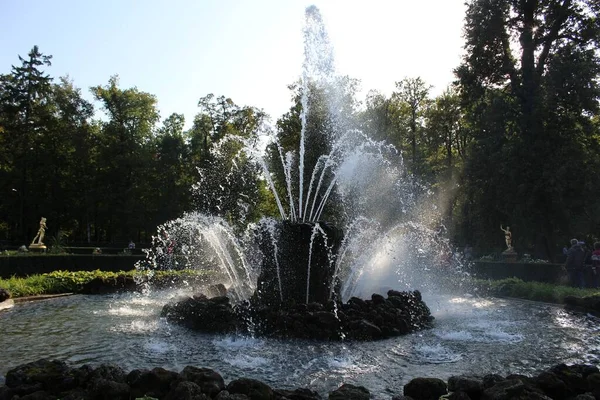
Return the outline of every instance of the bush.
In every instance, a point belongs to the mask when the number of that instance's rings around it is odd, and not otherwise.
[[[25,278],[13,277],[6,279],[0,279],[0,288],[7,289],[13,298],[29,296],[52,294],[69,293],[75,293],[81,291],[84,285],[96,278],[107,279],[114,279],[121,275],[131,276],[142,281],[152,280],[167,279],[195,278],[210,275],[210,271],[195,270],[161,271],[144,272],[135,270],[125,272],[87,271],[80,271],[74,272],[58,270],[50,273],[38,275],[32,275]]]

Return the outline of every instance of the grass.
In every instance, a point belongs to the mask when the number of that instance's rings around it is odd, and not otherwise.
[[[9,291],[12,298],[40,295],[67,293],[75,293],[80,291],[85,284],[96,278],[107,279],[114,279],[121,275],[125,275],[144,280],[168,280],[177,279],[196,278],[211,275],[211,271],[188,270],[170,271],[154,271],[151,276],[146,272],[134,270],[123,272],[109,272],[97,270],[93,271],[79,271],[73,272],[60,270],[49,273],[29,276],[24,278],[20,277],[13,277],[6,279],[0,279],[0,287]]]
[[[563,304],[565,297],[569,296],[582,297],[586,297],[596,295],[600,295],[600,289],[583,289],[567,286],[555,284],[535,282],[525,282],[516,278],[510,278],[501,280],[490,280],[472,279],[472,285],[482,291],[491,295],[512,297],[529,300]]]

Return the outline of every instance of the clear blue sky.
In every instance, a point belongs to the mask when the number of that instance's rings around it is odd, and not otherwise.
[[[303,44],[302,30],[305,8],[314,3],[321,11],[334,48],[338,72],[361,80],[363,90],[376,89],[388,94],[394,89],[394,83],[405,77],[421,76],[427,83],[435,86],[433,93],[438,95],[453,78],[452,70],[460,61],[464,12],[463,0],[372,0],[368,1],[336,0],[121,0],[84,1],[59,0],[0,0],[2,19],[0,26],[0,73],[9,72],[11,65],[18,64],[17,54],[24,56],[36,43],[43,53],[53,55],[53,64],[48,71],[54,77],[69,75],[90,101],[89,86],[105,85],[111,75],[119,74],[122,88],[135,86],[157,96],[163,119],[173,112],[185,113],[188,126],[197,110],[198,99],[209,93],[230,97],[238,104],[263,108],[275,119],[290,107],[290,94],[286,86],[298,78],[301,71]]]

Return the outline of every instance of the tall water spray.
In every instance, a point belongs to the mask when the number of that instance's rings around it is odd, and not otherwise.
[[[192,212],[162,227],[169,237],[179,236],[173,226],[190,226],[187,245],[178,247],[187,267],[196,266],[189,255],[195,251],[204,254],[204,263],[222,272],[238,299],[248,299],[254,289],[259,293],[276,292],[273,301],[284,301],[301,281],[305,282],[304,302],[311,299],[312,274],[317,266],[330,274],[327,285],[328,299],[339,294],[345,299],[357,295],[369,295],[383,286],[404,289],[421,287],[424,270],[441,264],[441,254],[448,251],[447,242],[438,230],[431,229],[438,217],[434,206],[426,200],[428,189],[415,183],[404,170],[401,156],[392,145],[374,140],[358,128],[354,120],[354,100],[347,90],[349,79],[336,75],[333,52],[320,12],[315,6],[307,7],[304,34],[304,59],[300,81],[301,129],[296,149],[284,148],[279,140],[280,133],[266,126],[263,133],[270,133],[271,147],[277,150],[284,183],[277,186],[272,173],[273,161],[264,158],[265,151],[256,148],[256,142],[236,136],[222,139],[240,142],[246,156],[261,167],[266,184],[273,193],[283,224],[270,218],[264,218],[247,226],[245,233],[236,235],[223,219]],[[337,208],[336,229],[320,220],[332,207]],[[301,272],[292,272],[292,265],[302,259]],[[151,255],[155,257],[162,240],[159,236]],[[282,235],[290,235],[292,243],[280,242]],[[267,272],[275,280],[269,284],[264,283]],[[313,146],[324,142],[322,155]],[[297,250],[300,241],[305,241],[305,250]],[[285,187],[285,193],[278,193],[277,187]],[[317,258],[312,254],[317,247],[320,254]],[[283,283],[289,276],[293,283]]]

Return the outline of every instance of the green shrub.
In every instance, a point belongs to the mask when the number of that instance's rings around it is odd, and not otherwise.
[[[563,303],[566,296],[585,297],[600,294],[600,289],[583,289],[567,286],[555,284],[536,282],[525,282],[517,278],[510,278],[501,280],[489,280],[473,279],[471,284],[478,289],[491,295],[512,297],[530,300],[554,303]]]
[[[72,293],[79,292],[85,284],[96,278],[107,279],[114,279],[121,275],[131,276],[143,280],[187,278],[207,277],[213,275],[212,271],[194,270],[164,271],[145,272],[136,270],[119,272],[110,272],[97,270],[93,271],[77,271],[75,272],[58,270],[50,273],[38,275],[32,275],[24,278],[14,277],[6,279],[0,279],[0,287],[8,290],[13,298],[49,294]]]

